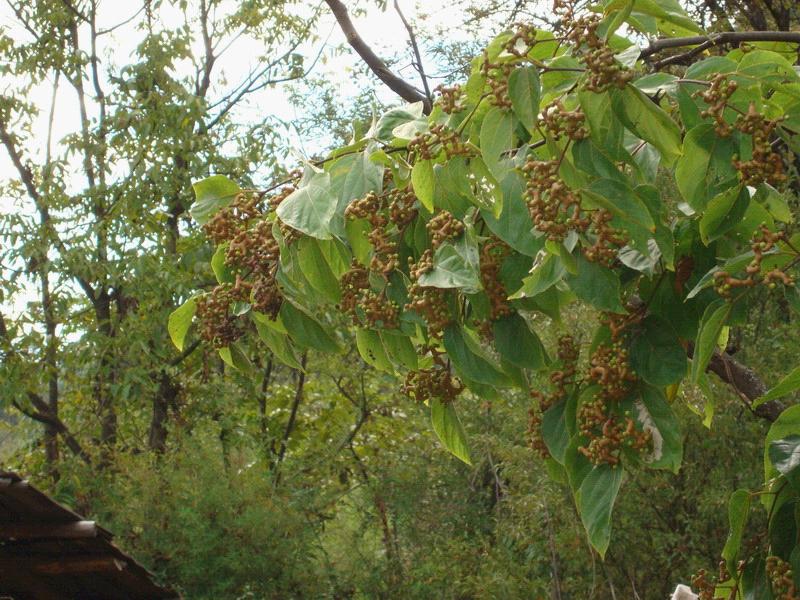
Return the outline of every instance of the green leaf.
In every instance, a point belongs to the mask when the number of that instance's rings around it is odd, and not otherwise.
[[[541,260],[538,257],[531,271],[531,275],[523,279],[523,283],[522,287],[509,297],[512,299],[533,297],[546,291],[557,282],[561,280],[566,271],[563,263],[559,257],[542,252],[539,256]]]
[[[512,314],[497,320],[493,324],[495,347],[502,358],[513,365],[524,369],[539,370],[547,367],[548,359],[544,347],[538,336],[529,327],[524,318],[517,313]]]
[[[214,175],[193,184],[196,199],[189,211],[192,216],[201,226],[210,220],[219,209],[227,207],[241,190],[240,186],[223,175]]]
[[[342,297],[338,278],[334,274],[321,250],[319,243],[326,243],[310,237],[297,240],[296,245],[299,266],[307,280],[316,291],[328,301],[332,303],[338,303]]]
[[[661,389],[652,386],[644,385],[641,390],[641,400],[646,413],[641,412],[642,407],[637,402],[637,409],[639,409],[639,421],[644,425],[645,429],[650,429],[653,440],[653,453],[648,459],[648,467],[658,469],[668,469],[676,474],[681,466],[683,455],[683,441],[679,422]]]
[[[290,337],[300,346],[326,352],[337,352],[341,349],[335,340],[322,326],[318,321],[295,306],[290,301],[284,301],[279,312],[282,321]]]
[[[726,563],[730,573],[736,573],[737,558],[740,550],[742,538],[749,514],[751,501],[750,494],[747,490],[740,489],[736,491],[731,495],[728,506],[729,532],[726,543],[721,554]]]
[[[618,276],[610,269],[596,263],[587,260],[580,254],[577,258],[578,271],[577,275],[567,275],[565,281],[578,298],[590,304],[599,310],[617,313],[626,313],[620,298],[620,281]]]
[[[612,105],[615,112],[626,127],[639,138],[652,144],[661,154],[665,164],[671,165],[679,158],[681,151],[681,130],[672,118],[647,96],[630,85],[621,90],[615,90],[611,91]]]
[[[630,357],[631,365],[637,374],[647,382],[655,386],[664,387],[678,382],[685,377],[687,370],[687,360],[686,353],[671,325],[659,317],[649,316],[641,323],[641,329],[634,334],[630,349]]]
[[[678,188],[686,202],[697,211],[702,211],[710,200],[737,183],[737,172],[731,161],[737,149],[733,137],[724,138],[717,135],[713,125],[704,123],[691,129],[684,138],[683,153],[676,165],[675,177]]]
[[[248,373],[252,371],[252,364],[247,356],[238,344],[234,343],[227,347],[221,348],[219,350],[219,355],[225,363],[234,368],[243,372]]]
[[[800,489],[800,459],[800,435],[790,435],[785,438],[773,441],[768,444],[768,455],[772,464],[778,472],[786,477],[796,489]]]
[[[508,244],[515,250],[525,255],[533,257],[542,248],[544,237],[536,238],[532,233],[533,225],[528,208],[523,198],[525,183],[517,170],[507,172],[500,185],[503,197],[502,208],[499,217],[495,217],[495,210],[486,208],[480,210],[480,214],[487,226],[495,235]]]
[[[462,236],[456,240],[444,242],[434,253],[434,269],[420,276],[419,281],[420,286],[444,288],[459,288],[468,293],[472,293],[481,289],[479,262],[479,254],[476,237],[469,227]]]
[[[397,364],[399,364],[411,370],[416,370],[418,367],[418,357],[417,352],[411,340],[405,335],[388,330],[381,330],[379,333],[385,349],[390,358]]]
[[[337,206],[337,198],[332,194],[330,177],[329,173],[315,173],[306,184],[293,192],[281,202],[276,211],[277,216],[286,224],[312,237],[323,239],[331,239],[330,225]]]
[[[227,254],[228,244],[224,243],[216,248],[211,260],[211,264],[212,270],[218,283],[233,283],[235,280],[235,276],[231,270],[226,266],[225,262]]]
[[[651,214],[646,205],[630,185],[616,179],[602,178],[591,183],[584,191],[591,202],[608,210],[624,221],[635,225],[650,233],[655,232],[655,223]]]
[[[514,69],[509,78],[509,95],[514,113],[532,136],[536,130],[537,119],[539,111],[541,88],[537,67],[530,66]]]
[[[702,317],[695,342],[691,371],[691,383],[698,383],[700,376],[706,369],[716,348],[717,342],[723,327],[732,309],[732,305],[721,300],[717,300],[707,307]]]
[[[428,212],[433,213],[434,207],[435,179],[432,160],[419,160],[414,165],[412,169],[411,176],[412,186],[415,194],[422,205],[426,208]]]
[[[731,188],[719,194],[709,202],[700,220],[699,229],[703,243],[707,245],[722,236],[740,223],[750,204],[750,194],[747,188],[743,186]]]
[[[507,170],[506,166],[501,165],[503,153],[513,148],[514,117],[509,111],[496,107],[492,107],[484,118],[481,125],[480,136],[481,154],[488,169],[497,179],[501,179]]]
[[[196,311],[196,304],[197,296],[188,299],[179,307],[170,314],[168,320],[168,332],[173,343],[179,351],[183,351],[185,339],[192,322],[193,317]]]
[[[468,465],[472,465],[467,444],[465,432],[452,403],[443,403],[435,398],[430,401],[431,415],[431,420],[434,430],[445,448],[455,456]]]
[[[374,129],[373,134],[375,138],[384,142],[390,142],[393,137],[393,130],[397,127],[406,123],[422,119],[423,115],[423,102],[418,102],[404,106],[392,109],[380,117]]]
[[[277,360],[293,369],[303,370],[300,360],[290,342],[287,334],[281,332],[266,323],[270,320],[264,315],[253,313],[253,319],[260,339],[264,341],[267,346]]]
[[[542,416],[541,431],[543,440],[552,457],[560,464],[564,464],[566,452],[570,441],[570,436],[567,424],[567,420],[570,415],[574,421],[574,401],[570,397],[555,404],[546,410]],[[569,415],[569,405],[573,401],[573,414]]]
[[[394,369],[382,343],[380,336],[376,331],[358,328],[355,333],[357,346],[359,353],[365,362],[378,370],[390,373],[394,373]]]
[[[608,548],[611,532],[611,517],[614,504],[622,482],[623,470],[620,466],[612,467],[606,464],[596,465],[586,476],[581,483],[577,496],[579,512],[590,543],[603,559]]]
[[[510,383],[509,378],[496,367],[483,355],[473,350],[465,339],[466,334],[459,325],[449,325],[444,332],[443,340],[445,349],[454,367],[462,378],[486,385],[498,387],[507,387]]]
[[[770,401],[780,398],[800,389],[800,366],[794,369],[764,395],[754,401],[751,408],[754,408]]]
[[[782,439],[800,435],[800,405],[793,405],[783,411],[771,426],[765,439],[764,463],[765,475],[765,482],[769,482],[780,475],[780,473],[773,464],[769,451],[772,442]],[[767,499],[771,504],[771,499]]]

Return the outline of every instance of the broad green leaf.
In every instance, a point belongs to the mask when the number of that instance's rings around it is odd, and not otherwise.
[[[538,336],[530,329],[524,318],[517,313],[512,314],[494,321],[493,328],[495,347],[502,358],[515,366],[525,369],[538,370],[543,369],[548,363],[547,355],[544,347]]]
[[[641,323],[641,328],[633,334],[630,350],[630,357],[631,365],[638,376],[654,386],[664,387],[679,382],[687,375],[687,360],[686,353],[671,325],[657,316],[649,316]]]
[[[457,325],[450,325],[445,329],[443,340],[445,349],[457,372],[465,379],[474,381],[480,384],[499,387],[507,387],[510,382],[507,376],[503,373],[484,356],[474,351],[468,344],[465,338],[465,332]]]
[[[772,464],[778,472],[786,477],[796,489],[800,489],[800,459],[800,435],[791,435],[784,438],[772,441],[768,445],[768,455]]]
[[[777,384],[764,395],[754,401],[752,407],[755,408],[764,403],[780,398],[800,389],[800,367],[796,367]]]
[[[671,165],[679,158],[681,151],[681,136],[680,129],[673,119],[646,95],[632,86],[626,86],[623,90],[612,90],[612,107],[627,128],[638,137],[648,142],[658,149],[661,154],[665,164]]]
[[[218,210],[230,205],[241,189],[239,185],[222,175],[214,175],[193,184],[196,199],[189,211],[192,216],[201,226],[210,220]]]
[[[376,139],[386,142],[390,142],[393,137],[393,130],[397,127],[406,123],[422,119],[423,115],[423,104],[421,101],[392,109],[380,117],[372,133]]]
[[[297,240],[296,247],[299,266],[302,270],[307,280],[316,291],[328,301],[332,303],[339,303],[341,296],[339,281],[332,271],[319,246],[320,240],[308,237]]]
[[[703,243],[708,244],[722,236],[740,223],[750,204],[750,193],[746,187],[733,187],[719,194],[709,202],[700,220],[699,229]]]
[[[542,252],[538,256],[529,276],[524,279],[522,287],[509,297],[512,299],[534,297],[546,291],[557,282],[561,280],[566,271],[563,263],[559,257]]]
[[[379,333],[385,349],[390,358],[394,361],[395,364],[399,364],[411,370],[416,370],[418,367],[418,357],[417,352],[411,340],[405,335],[388,330],[381,330]]]
[[[431,415],[431,420],[434,430],[445,448],[462,461],[468,465],[472,464],[469,453],[465,432],[452,403],[443,403],[439,400],[434,398],[430,401]]]
[[[661,91],[672,93],[678,86],[677,82],[679,78],[673,74],[665,73],[652,73],[639,78],[631,83],[642,92],[648,95],[653,95]]]
[[[590,304],[599,310],[617,313],[625,313],[620,297],[620,281],[618,275],[611,270],[596,263],[586,260],[581,254],[577,258],[578,271],[577,275],[566,275],[565,280],[571,290],[580,299]]]
[[[331,189],[330,175],[326,173],[315,173],[306,184],[293,192],[281,202],[276,211],[277,216],[286,224],[312,237],[323,239],[331,239],[331,233],[330,225],[337,207],[337,198],[332,194]]]
[[[270,319],[260,318],[254,312],[254,322],[260,339],[264,341],[267,346],[277,360],[293,369],[303,370],[299,357],[290,343],[288,335],[267,324]]]
[[[613,507],[621,485],[623,470],[620,466],[612,467],[607,464],[602,464],[594,467],[586,476],[582,482],[577,496],[580,516],[590,543],[599,554],[604,557],[609,545],[611,532],[611,518]]]
[[[597,206],[605,208],[624,221],[634,224],[651,233],[655,231],[655,223],[651,214],[646,205],[634,191],[631,186],[616,179],[602,178],[591,183],[584,191],[589,200]]]
[[[495,211],[491,209],[481,209],[481,216],[489,229],[498,237],[517,251],[528,256],[535,256],[542,247],[544,238],[536,238],[532,233],[533,225],[528,208],[523,198],[525,183],[517,170],[507,172],[500,185],[503,196],[503,207],[499,217],[495,217]]]
[[[227,254],[228,244],[224,243],[219,245],[212,256],[211,263],[212,270],[218,283],[231,283],[235,281],[235,276],[231,270],[225,263]]]
[[[695,342],[691,371],[691,379],[692,383],[698,383],[701,374],[704,373],[712,357],[717,345],[717,341],[724,325],[732,309],[732,305],[721,300],[717,300],[707,307],[702,317]]]
[[[185,339],[192,322],[193,317],[196,311],[196,303],[197,297],[191,297],[171,313],[168,319],[168,332],[173,343],[179,351],[183,351]]]
[[[327,353],[339,351],[339,346],[335,339],[328,334],[319,322],[295,306],[290,302],[286,301],[282,304],[279,315],[290,337],[300,346],[317,350]]]
[[[762,204],[775,219],[782,222],[787,223],[793,222],[793,217],[792,212],[785,195],[766,183],[762,183],[757,189],[755,194],[753,200]]]
[[[247,356],[238,344],[234,343],[227,347],[220,348],[218,352],[223,361],[231,367],[246,373],[252,372],[252,364]]]
[[[428,212],[432,213],[434,209],[435,178],[432,161],[428,160],[419,160],[414,164],[411,174],[411,179],[414,192],[422,205],[426,208]]]
[[[704,123],[690,130],[684,139],[683,152],[675,167],[675,179],[682,196],[691,207],[698,211],[702,211],[710,200],[727,189],[737,184],[737,172],[732,163],[733,157],[737,152],[733,137],[724,138],[717,135],[713,125]]]
[[[491,173],[498,179],[502,179],[507,167],[501,165],[503,153],[513,148],[513,139],[514,117],[508,110],[493,106],[485,116],[481,125],[480,136],[481,154],[486,165]]]
[[[481,289],[479,262],[479,253],[476,238],[469,227],[463,235],[454,241],[446,241],[434,252],[434,269],[419,277],[419,285],[427,287],[452,288],[460,288],[468,293],[472,293]]]
[[[481,157],[477,157],[470,160],[467,178],[472,190],[472,198],[475,204],[479,209],[491,211],[495,218],[499,218],[503,209],[503,191],[497,180]]]
[[[535,134],[539,108],[541,89],[537,67],[529,66],[514,69],[509,78],[509,95],[514,113],[531,135]]]
[[[651,431],[653,442],[653,453],[648,459],[648,467],[659,469],[668,469],[676,474],[681,466],[683,455],[683,441],[679,422],[671,407],[667,402],[664,393],[658,388],[644,384],[641,389],[641,405],[637,404],[639,421],[643,424],[644,428]],[[642,412],[642,404],[646,412]]]
[[[359,353],[365,362],[376,369],[390,373],[395,373],[392,364],[387,355],[380,336],[376,331],[358,328],[355,333],[357,346]]]
[[[591,138],[596,146],[604,149],[607,154],[615,160],[622,160],[627,153],[624,148],[624,127],[612,110],[610,92],[595,93],[587,90],[579,91],[578,96],[582,110],[586,116],[586,121],[591,134]]]
[[[780,471],[776,468],[772,461],[770,454],[771,443],[782,439],[786,439],[796,436],[800,436],[800,405],[793,405],[783,411],[771,426],[765,438],[764,461],[765,483],[768,483],[781,475]],[[773,498],[762,498],[762,503],[768,508],[773,504]]]
[[[570,416],[568,406],[572,398],[567,398],[555,404],[546,410],[542,416],[541,431],[543,440],[552,457],[560,464],[564,464],[566,451],[570,441],[569,431],[567,425],[567,419],[571,416],[574,420],[574,408]]]
[[[721,554],[726,563],[730,573],[736,573],[737,558],[739,555],[743,534],[749,515],[751,499],[749,491],[741,489],[736,491],[731,495],[728,506],[729,534],[725,545]]]

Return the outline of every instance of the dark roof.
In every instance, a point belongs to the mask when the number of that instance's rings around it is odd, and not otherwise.
[[[59,504],[13,473],[0,471],[0,599],[9,596],[15,600],[143,600],[174,599],[180,597],[174,592],[156,585],[147,571],[113,544],[111,533]]]

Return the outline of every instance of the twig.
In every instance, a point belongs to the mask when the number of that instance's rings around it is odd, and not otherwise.
[[[395,0],[394,5],[395,9],[399,16],[409,35],[409,39],[416,59],[416,67],[420,76],[426,96],[430,102],[432,100],[432,96],[424,69],[421,56],[414,31],[412,27],[405,17],[399,6],[399,1]]]

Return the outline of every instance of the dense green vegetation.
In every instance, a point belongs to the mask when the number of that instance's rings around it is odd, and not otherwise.
[[[188,598],[666,598],[678,583],[690,583],[707,598],[795,598],[800,556],[797,546],[798,326],[797,160],[800,102],[796,8],[776,0],[746,2],[606,1],[592,7],[557,2],[554,13],[524,3],[452,4],[452,32],[421,19],[407,25],[418,84],[400,79],[381,59],[353,43],[363,60],[347,99],[314,73],[326,52],[326,26],[354,27],[341,2],[149,2],[117,31],[103,2],[9,2],[9,22],[0,42],[7,89],[0,98],[0,134],[11,175],[3,183],[0,339],[0,466],[21,471],[60,499],[116,532],[122,546]],[[381,106],[366,94],[375,74],[410,104]],[[307,109],[293,120],[263,111],[283,98]],[[678,40],[704,32],[730,32],[696,53],[698,40]],[[447,86],[434,94],[421,64],[445,74]],[[235,63],[244,51],[258,67],[248,72]],[[747,29],[777,31],[751,39],[735,37]],[[459,40],[478,33],[486,53]],[[320,144],[300,159],[304,138]],[[376,7],[352,3],[351,16]]]

